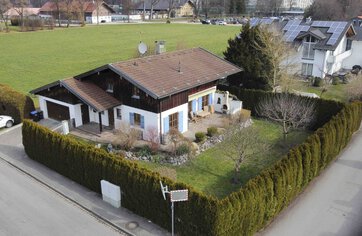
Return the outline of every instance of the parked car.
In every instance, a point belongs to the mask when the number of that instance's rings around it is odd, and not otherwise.
[[[6,127],[8,128],[12,127],[14,123],[14,119],[12,117],[3,115],[0,115],[0,128]]]
[[[222,20],[221,20],[217,22],[219,26],[220,25],[227,25],[227,22],[226,22]]]
[[[200,18],[200,22],[203,24],[210,24],[210,20],[201,20]]]

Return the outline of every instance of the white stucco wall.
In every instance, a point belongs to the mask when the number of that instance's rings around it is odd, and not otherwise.
[[[112,22],[112,17],[110,16],[99,16],[98,19],[99,19],[99,23],[102,23],[100,22],[105,21],[107,23]],[[97,24],[97,17],[95,16],[91,17],[86,17],[86,22],[94,24]]]
[[[227,113],[230,114],[234,114],[242,109],[242,101],[238,101],[234,100],[233,101],[231,97],[229,97],[229,92],[225,91],[227,92],[221,93],[215,93],[214,107],[216,112],[224,113],[223,106],[224,105],[226,105],[228,108]],[[219,97],[220,99],[220,103],[218,103]]]
[[[343,62],[343,68],[348,69],[353,69],[351,68],[355,65],[359,65],[362,66],[362,41],[353,41],[352,44],[352,53],[350,57],[346,58]]]
[[[115,124],[115,129],[119,129],[123,121],[124,122],[130,124],[130,113],[136,113],[144,116],[144,126],[143,130],[140,126],[134,126],[134,128],[138,129],[143,131],[143,139],[147,140],[147,133],[149,129],[157,128],[157,133],[160,133],[160,128],[163,135],[164,134],[163,119],[173,113],[183,112],[182,131],[180,130],[181,134],[188,130],[188,104],[186,103],[168,110],[161,113],[161,123],[160,120],[160,113],[155,113],[136,108],[124,105],[119,106],[114,108]],[[121,109],[121,114],[122,116],[120,120],[117,116],[117,108]]]
[[[327,62],[327,56],[330,52],[329,51],[315,50],[315,53],[314,60],[303,60],[302,58],[302,63],[312,63],[313,65],[313,71],[312,75],[318,77],[324,78],[327,71],[326,72]]]
[[[89,114],[90,122],[94,122],[99,123],[99,116],[98,112],[94,111],[93,109],[88,106],[89,112]],[[107,126],[109,126],[109,123],[108,112],[106,109],[106,112],[105,110],[101,116],[102,121],[102,125]]]
[[[161,113],[161,119],[163,123],[163,118],[172,114],[175,113],[182,111],[183,113],[183,129],[182,131],[180,130],[181,133],[183,133],[187,131],[188,129],[188,103],[181,105],[165,111]],[[162,130],[162,134],[164,134],[164,128],[162,123],[161,130]]]
[[[75,104],[75,105],[62,102],[57,100],[42,96],[38,95],[40,109],[43,111],[44,118],[49,118],[46,103],[46,101],[52,102],[60,105],[68,107],[70,116],[71,119],[75,119],[75,123],[76,127],[82,125],[81,108],[81,104]]]

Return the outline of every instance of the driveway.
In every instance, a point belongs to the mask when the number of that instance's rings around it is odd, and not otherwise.
[[[278,217],[277,217],[273,223],[258,235],[273,236],[306,236],[358,236],[362,235],[362,130],[359,130],[354,136],[351,142],[341,154],[339,159],[330,165],[330,167],[310,185],[298,199]]]

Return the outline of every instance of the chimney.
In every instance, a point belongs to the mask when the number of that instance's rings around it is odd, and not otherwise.
[[[313,19],[309,16],[310,17],[306,18],[306,24],[311,24],[312,20]]]
[[[160,54],[166,52],[165,41],[163,40],[157,40],[159,41],[155,41],[155,54]]]

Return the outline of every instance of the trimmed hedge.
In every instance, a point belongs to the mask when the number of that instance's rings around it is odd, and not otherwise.
[[[343,105],[330,101],[321,101],[333,109],[324,117],[333,116],[330,120],[308,137],[304,143],[294,148],[274,165],[249,181],[244,187],[221,200],[215,198],[196,191],[189,186],[169,180],[138,166],[137,164],[115,156],[104,151],[78,142],[72,139],[50,131],[30,121],[25,121],[23,127],[23,142],[25,150],[29,157],[44,164],[50,168],[87,187],[94,191],[100,192],[100,180],[104,179],[120,186],[123,192],[122,205],[134,212],[151,220],[158,225],[170,230],[170,203],[163,200],[160,190],[159,183],[160,179],[172,189],[189,188],[189,201],[176,204],[175,209],[176,213],[175,228],[180,235],[251,235],[264,227],[298,195],[302,192],[309,182],[323,171],[329,163],[333,161],[341,150],[347,145],[353,134],[360,127],[362,116],[362,102]],[[334,116],[332,112],[337,110],[342,105],[342,110]]]
[[[203,194],[192,189],[193,188],[181,183],[177,183],[162,177],[159,174],[140,167],[135,163],[108,153],[104,150],[95,148],[92,146],[78,142],[71,138],[53,132],[35,123],[28,120],[24,120],[23,127],[23,145],[28,156],[74,181],[96,192],[101,193],[100,182],[103,179],[120,186],[123,193],[122,200],[122,207],[127,208],[137,214],[147,218],[153,222],[167,229],[171,230],[171,217],[170,202],[164,200],[161,193],[159,181],[162,179],[164,184],[168,185],[170,190],[177,189],[189,189],[189,201],[175,204],[176,219],[175,222],[175,230],[181,234],[186,235],[212,235],[215,222],[218,199]]]
[[[222,200],[217,222],[217,228],[213,235],[251,235],[264,227],[298,195],[302,192],[309,182],[323,171],[329,163],[333,161],[338,155],[341,150],[347,145],[355,131],[359,129],[362,118],[362,102],[346,105],[343,109],[327,123],[313,134],[302,144],[294,148],[283,158],[272,167],[264,171],[258,176],[251,180],[239,191],[233,193]]]
[[[11,116],[14,120],[15,125],[16,124],[20,123],[24,120],[22,119],[30,118],[30,112],[34,110],[35,110],[34,104],[32,99],[28,96],[25,95],[18,92],[6,85],[0,84],[0,114],[3,115],[7,115]]]
[[[261,101],[269,97],[274,96],[274,93],[260,90],[241,89],[237,87],[230,87],[222,85],[218,85],[218,89],[224,91],[228,91],[232,94],[238,97],[243,103],[243,108],[246,109],[251,110],[253,116],[257,116],[255,109],[255,105]],[[329,100],[319,99],[300,96],[302,100],[303,99],[307,101],[311,100],[315,101],[316,105],[316,119],[313,126],[311,127],[313,131],[322,126],[331,119],[331,117],[337,114],[343,107],[343,103],[335,101]]]

